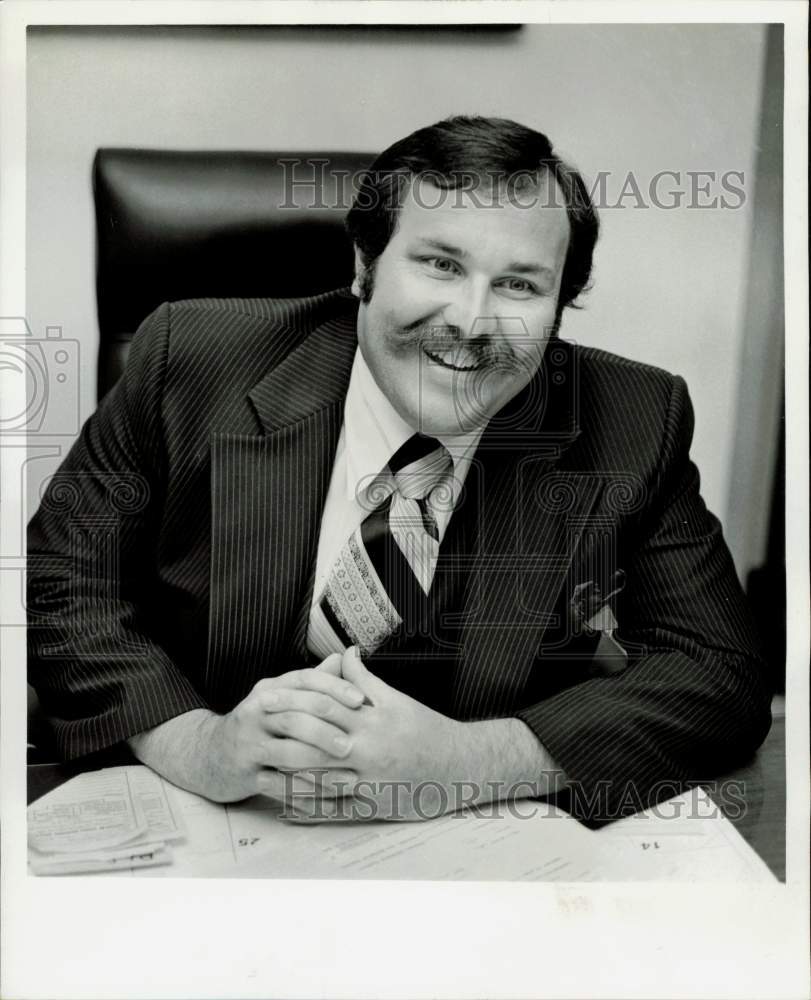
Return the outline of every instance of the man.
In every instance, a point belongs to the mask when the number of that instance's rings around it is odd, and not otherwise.
[[[337,811],[362,796],[370,815],[409,819],[428,813],[416,792],[433,789],[432,814],[471,801],[560,793],[575,814],[599,823],[644,805],[745,759],[764,739],[770,720],[765,674],[719,524],[703,505],[689,454],[693,412],[680,377],[557,339],[562,313],[588,284],[598,222],[581,177],[555,156],[545,135],[501,119],[454,118],[414,133],[382,153],[365,178],[347,222],[357,253],[353,288],[303,300],[203,300],[163,305],[143,323],[124,376],[88,423],[45,496],[30,534],[31,677],[67,758],[127,742],[138,758],[181,786],[223,802],[263,793],[309,809]]]

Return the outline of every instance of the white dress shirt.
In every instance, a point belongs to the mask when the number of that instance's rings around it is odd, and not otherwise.
[[[320,602],[331,568],[345,543],[375,505],[366,499],[369,487],[394,454],[416,431],[397,412],[378,386],[358,347],[355,355],[346,398],[343,424],[336,451],[329,488],[321,521],[312,606]],[[450,502],[434,510],[440,544],[445,533],[484,427],[465,434],[435,437],[447,448],[453,461]]]

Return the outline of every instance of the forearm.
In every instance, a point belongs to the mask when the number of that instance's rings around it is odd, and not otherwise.
[[[545,796],[561,790],[567,781],[566,776],[538,738],[524,722],[514,717],[476,722],[462,723],[462,745],[458,769],[466,781],[473,782],[482,789],[478,801]]]
[[[128,739],[128,745],[138,759],[177,786],[215,801],[234,801],[233,793],[222,767],[223,754],[218,749],[222,717],[206,709],[196,709],[175,717]]]
[[[685,783],[706,779],[737,766],[762,743],[770,724],[769,702],[745,661],[724,659],[696,661],[678,649],[659,649],[639,658],[618,678],[598,677],[564,690],[520,712],[520,716],[537,734],[543,734],[552,753],[564,760],[572,793],[570,812],[593,823],[615,820],[626,814],[630,795],[641,810],[684,789]]]

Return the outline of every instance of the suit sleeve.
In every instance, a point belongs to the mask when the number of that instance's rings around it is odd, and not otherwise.
[[[145,320],[134,338],[125,373],[84,426],[79,437],[48,486],[28,533],[28,648],[29,678],[51,723],[60,753],[70,759],[108,747],[177,715],[206,705],[196,690],[161,647],[150,628],[150,594],[154,594],[154,574],[161,509],[166,479],[165,442],[161,417],[162,390],[169,344],[170,306],[166,303]]]
[[[535,733],[571,781],[567,807],[582,820],[596,824],[647,807],[682,790],[685,784],[709,778],[745,761],[763,741],[771,723],[767,671],[721,527],[700,498],[698,470],[688,457],[693,429],[693,413],[684,381],[677,377],[674,382],[666,418],[659,465],[634,545],[628,547],[627,584],[617,609],[618,638],[631,652],[628,668],[617,676],[592,678],[516,713]]]

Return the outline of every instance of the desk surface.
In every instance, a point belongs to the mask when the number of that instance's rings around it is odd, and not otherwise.
[[[748,764],[704,784],[711,797],[728,817],[742,836],[754,849],[781,881],[785,881],[786,789],[785,768],[785,718],[777,717],[774,721],[768,737],[753,760]],[[59,764],[30,764],[28,768],[28,799],[30,803],[78,773],[77,768]]]
[[[711,796],[732,822],[738,831],[781,881],[786,881],[786,792],[785,745],[785,717],[776,717],[764,743],[753,760],[747,765],[739,768],[705,785]],[[736,782],[741,790],[739,797],[745,801],[744,810],[730,809],[722,788],[724,782]]]

